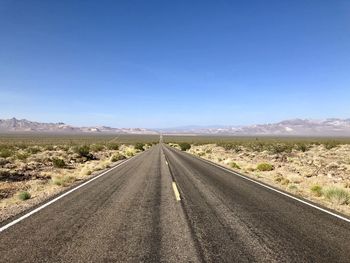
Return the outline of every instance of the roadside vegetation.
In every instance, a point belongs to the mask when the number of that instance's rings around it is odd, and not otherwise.
[[[186,151],[190,149],[191,147],[192,146],[188,143],[184,142],[180,143],[179,142],[179,146],[182,151]]]
[[[54,167],[58,168],[62,168],[66,167],[66,164],[64,160],[59,158],[53,158],[52,161]]]
[[[156,143],[158,138],[154,136],[131,136],[127,135],[113,136],[88,136],[82,135],[62,136],[44,135],[40,136],[25,134],[23,135],[16,134],[12,135],[0,135],[0,221],[5,219],[19,212],[28,207],[36,204],[74,184],[102,171],[112,166],[117,162],[132,156],[147,149]]]
[[[20,191],[22,192],[19,192],[18,196],[20,200],[24,201],[31,198],[31,196],[29,192],[25,191]]]
[[[270,171],[274,170],[274,166],[268,163],[260,163],[259,165],[258,163],[257,170],[260,171]]]
[[[207,159],[247,175],[288,192],[311,200],[346,214],[350,215],[350,139],[344,138],[279,138],[265,137],[261,138],[249,137],[188,136],[164,136],[164,141],[174,147],[181,148],[182,144],[186,143],[191,145],[184,150],[199,157]]]
[[[145,144],[141,143],[136,143],[135,146],[136,151],[137,150],[144,151]]]
[[[234,169],[239,169],[237,170],[241,169],[239,165],[235,162],[231,162],[230,165],[231,168]]]

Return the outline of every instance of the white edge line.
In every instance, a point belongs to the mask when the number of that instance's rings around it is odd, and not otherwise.
[[[336,217],[350,223],[350,219],[347,218],[320,207],[298,198],[281,191],[278,190],[274,188],[259,182],[249,178],[245,176],[235,172],[227,168],[221,166],[202,158],[200,158],[196,157],[200,160],[202,160],[207,163],[215,166],[231,173],[244,179],[264,187],[271,190],[288,197],[295,200],[312,207],[319,210]]]
[[[180,194],[178,190],[177,186],[175,182],[172,182],[172,185],[176,200],[179,201],[181,200]]]
[[[1,227],[0,229],[0,233],[10,227],[18,223],[28,217],[36,213],[46,207],[54,203],[64,197],[95,180],[99,178],[107,173],[124,164],[136,157],[137,155],[135,156],[130,158],[117,165],[102,173],[79,185],[72,189],[55,198],[48,202],[31,211],[24,215]]]

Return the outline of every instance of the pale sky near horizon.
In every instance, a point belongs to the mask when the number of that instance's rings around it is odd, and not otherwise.
[[[105,125],[117,127],[138,127],[157,128],[193,125],[238,125],[273,122],[294,118],[306,118],[319,119],[331,117],[350,118],[350,1],[306,0],[284,1],[277,0],[205,1],[130,0],[118,1],[30,1],[0,0],[0,119],[14,117],[45,122],[63,122],[74,125]]]

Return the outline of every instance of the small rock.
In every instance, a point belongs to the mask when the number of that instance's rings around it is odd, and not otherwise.
[[[327,174],[328,179],[329,178],[333,178],[334,174],[335,173],[330,172],[328,173]]]

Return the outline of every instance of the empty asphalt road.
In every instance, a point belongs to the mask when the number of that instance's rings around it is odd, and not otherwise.
[[[117,167],[104,175],[80,188],[0,233],[0,262],[350,262],[350,223],[235,175],[216,166],[187,154],[160,144]],[[175,194],[178,189],[181,200],[177,199]]]

